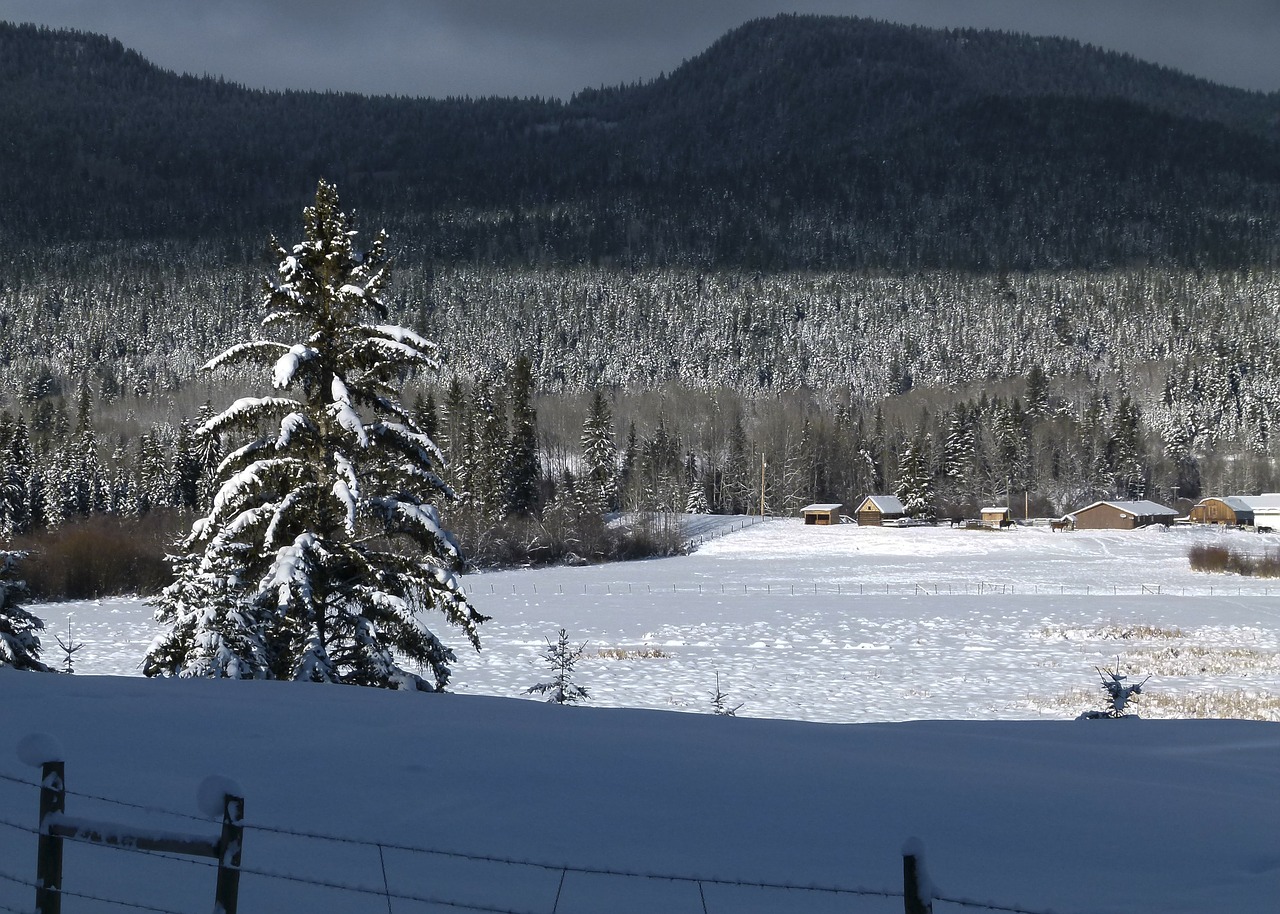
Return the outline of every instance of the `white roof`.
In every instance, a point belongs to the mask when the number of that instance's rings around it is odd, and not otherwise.
[[[870,495],[864,500],[863,504],[870,502],[874,505],[876,509],[882,513],[897,513],[906,514],[906,508],[904,504],[898,497],[889,495]]]
[[[827,504],[818,503],[805,506],[800,510],[803,512],[827,512],[837,510],[842,507],[842,503]]]
[[[1093,503],[1074,512],[1069,513],[1066,517],[1074,517],[1083,512],[1104,504],[1115,508],[1120,511],[1140,517],[1155,516],[1177,516],[1178,511],[1148,500],[1119,501],[1113,500],[1101,500]]]
[[[985,507],[981,509],[980,513],[984,514],[993,513],[1004,513],[1009,511],[1008,506],[994,506],[992,507]]]
[[[1239,502],[1244,504],[1249,511],[1271,513],[1280,512],[1280,493],[1266,493],[1258,496],[1233,496],[1228,499],[1222,499],[1229,504],[1233,502]]]

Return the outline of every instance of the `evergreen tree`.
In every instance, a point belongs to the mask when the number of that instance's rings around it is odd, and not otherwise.
[[[973,480],[977,462],[976,438],[972,424],[964,405],[960,404],[954,412],[949,422],[943,448],[942,471],[946,481],[946,496],[955,511],[962,504],[973,501],[975,496]]]
[[[10,536],[29,532],[32,527],[30,488],[33,471],[31,450],[25,424],[19,415],[10,424],[6,423],[5,444],[0,449],[0,535]]]
[[[184,418],[179,422],[174,455],[172,481],[175,506],[185,511],[195,511],[200,503],[201,469],[199,457],[195,449],[191,424]]]
[[[902,452],[899,462],[899,480],[895,493],[903,503],[908,514],[913,517],[933,517],[936,512],[934,501],[933,476],[929,463],[927,449],[922,441],[923,435],[917,435],[916,439],[908,443]]]
[[[532,364],[528,356],[522,354],[515,362],[510,377],[512,429],[507,452],[506,478],[507,482],[506,507],[509,514],[520,516],[537,515],[541,473],[538,456],[537,415],[533,403],[534,386]]]
[[[1126,395],[1121,397],[1111,427],[1111,433],[1106,450],[1108,463],[1113,477],[1113,493],[1121,498],[1144,498],[1148,487],[1149,476],[1146,458],[1141,439],[1140,414],[1137,405]]]
[[[745,514],[752,509],[748,504],[754,478],[749,462],[747,438],[740,413],[729,427],[727,450],[723,478],[723,509],[727,514]]]
[[[473,415],[477,426],[477,438],[468,487],[472,502],[487,519],[496,520],[503,514],[508,488],[508,451],[510,442],[505,407],[500,393],[494,390],[492,383],[486,379],[476,384]]]
[[[39,660],[41,648],[38,632],[43,630],[44,625],[41,620],[24,609],[22,604],[29,595],[28,587],[17,575],[17,565],[24,554],[15,552],[0,551],[0,667],[10,666],[16,669],[47,672],[49,668]]]
[[[585,480],[583,485],[596,513],[603,513],[617,509],[618,489],[618,478],[617,449],[614,441],[613,422],[608,403],[600,391],[596,390],[593,394],[587,417],[584,422],[581,442]]]
[[[554,675],[550,681],[536,684],[526,689],[526,694],[546,694],[548,703],[571,704],[586,700],[589,696],[587,689],[573,682],[574,670],[583,655],[585,643],[576,647],[570,644],[566,630],[562,628],[558,633],[558,640],[554,645],[547,639],[547,647],[542,656]]]
[[[636,507],[639,501],[638,487],[640,450],[635,422],[631,421],[628,425],[628,430],[619,470],[619,506],[631,509]]]
[[[684,508],[685,513],[696,514],[711,514],[706,493],[706,487],[701,478],[703,474],[699,472],[697,460],[695,454],[691,451],[686,455],[685,472],[685,480],[687,491],[687,496]]]
[[[231,348],[207,364],[208,369],[245,361],[272,367],[273,386],[291,396],[244,397],[202,426],[200,434],[227,435],[240,443],[218,467],[218,490],[208,514],[195,522],[174,567],[176,580],[156,601],[158,620],[170,626],[149,651],[145,667],[151,675],[260,676],[423,690],[444,689],[455,655],[424,624],[422,613],[437,609],[479,649],[477,625],[486,619],[470,606],[455,573],[462,569],[462,555],[427,498],[450,498],[451,492],[436,473],[441,454],[399,402],[397,386],[412,369],[436,369],[433,345],[406,328],[382,324],[388,312],[380,294],[387,277],[383,235],[361,254],[333,186],[321,181],[313,204],[304,211],[306,238],[288,251],[277,243],[278,279],[267,287],[264,329],[298,335],[295,344],[260,338]],[[430,681],[402,667],[407,662],[430,668]],[[210,647],[226,647],[232,659],[210,659]]]

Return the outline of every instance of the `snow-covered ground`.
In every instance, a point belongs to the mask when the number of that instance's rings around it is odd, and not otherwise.
[[[490,615],[482,654],[461,654],[454,685],[460,694],[437,696],[281,683],[142,680],[135,672],[154,626],[141,600],[34,607],[60,633],[84,642],[74,677],[0,671],[0,912],[32,910],[38,773],[17,760],[18,741],[37,730],[53,734],[66,752],[69,814],[213,836],[216,823],[196,820],[196,787],[208,773],[234,777],[247,797],[241,911],[421,914],[473,910],[528,914],[902,911],[902,842],[919,837],[939,896],[1042,914],[1211,914],[1276,910],[1280,874],[1280,729],[1269,721],[1148,719],[1175,707],[1156,698],[1226,693],[1259,708],[1279,692],[1280,586],[1191,574],[1184,555],[1190,543],[1218,540],[1261,551],[1271,538],[1206,531],[1053,534],[1033,528],[998,532],[813,528],[778,520],[724,535],[687,557],[620,565],[505,572],[469,578],[476,603]],[[214,873],[200,864],[70,845],[65,866],[66,913],[142,910],[194,914],[212,907]],[[545,676],[536,655],[560,625],[590,644],[580,675],[595,707],[564,708],[511,697]],[[1096,666],[1116,662],[1140,676],[1152,672],[1143,720],[973,720],[977,718],[1070,717],[1094,700]],[[723,688],[750,718],[727,719],[707,713],[717,671]],[[732,883],[767,883],[888,893],[886,897]],[[984,909],[936,901],[936,914]],[[127,908],[79,896],[128,901]]]
[[[1280,582],[1193,573],[1186,554],[1194,543],[1222,543],[1246,552],[1277,548],[1276,536],[1198,529],[1054,533],[1045,528],[980,531],[927,528],[809,527],[790,519],[763,522],[708,540],[691,556],[589,567],[518,570],[468,576],[467,585],[479,609],[494,618],[482,627],[483,651],[477,655],[459,644],[452,688],[461,693],[516,696],[545,677],[539,654],[561,626],[588,647],[577,678],[598,706],[708,711],[716,680],[743,715],[841,723],[916,719],[1069,718],[1098,703],[1098,666],[1120,667],[1133,677],[1151,676],[1144,700],[1146,716],[1255,716],[1280,720]],[[75,660],[79,672],[133,675],[155,629],[148,606],[136,598],[35,607],[53,631],[86,644]]]

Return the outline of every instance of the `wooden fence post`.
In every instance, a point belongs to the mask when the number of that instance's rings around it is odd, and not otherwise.
[[[216,914],[236,914],[237,909],[243,834],[244,799],[224,793],[222,831],[217,844],[218,860],[215,907]]]
[[[63,761],[47,761],[42,764],[42,778],[39,800],[39,830],[35,908],[36,914],[60,914],[63,861],[63,838],[51,833],[49,818],[65,811],[65,766]]]
[[[903,857],[904,887],[904,904],[905,914],[932,914],[932,889],[924,868],[922,843],[916,838],[910,838],[905,844],[902,851]]]

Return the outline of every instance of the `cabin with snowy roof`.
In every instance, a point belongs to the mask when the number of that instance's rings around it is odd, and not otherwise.
[[[903,502],[895,496],[887,495],[868,495],[858,506],[855,513],[855,518],[859,526],[879,526],[890,520],[898,520],[906,517],[907,511]]]
[[[841,523],[841,512],[842,504],[830,504],[820,503],[806,506],[801,509],[805,525],[834,525]]]
[[[980,514],[981,521],[983,525],[993,527],[1000,527],[1009,526],[1012,522],[1010,507],[1004,506],[992,506],[982,508]]]
[[[1105,500],[1096,502],[1065,516],[1075,529],[1100,529],[1127,530],[1156,525],[1170,526],[1178,514],[1175,510],[1148,500],[1115,501]]]
[[[1197,524],[1232,526],[1252,526],[1254,522],[1254,510],[1243,497],[1229,496],[1227,497],[1205,497],[1191,509],[1189,517],[1191,522]]]

